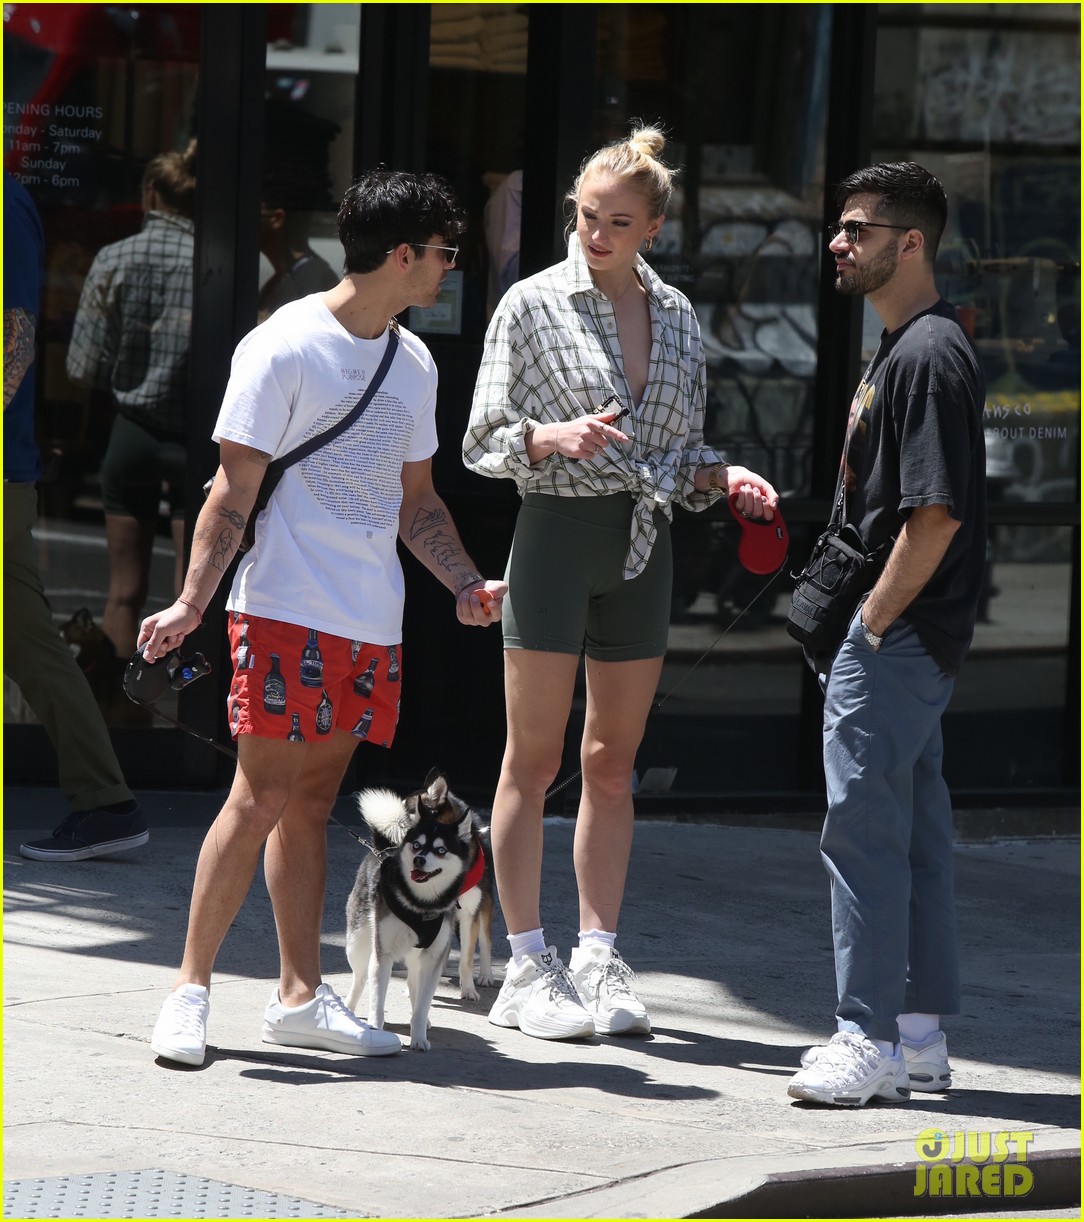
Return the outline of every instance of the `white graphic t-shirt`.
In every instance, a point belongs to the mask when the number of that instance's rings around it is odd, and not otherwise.
[[[398,347],[386,377],[360,419],[338,437],[286,471],[257,523],[255,545],[241,557],[227,605],[232,610],[304,626],[345,638],[386,645],[402,641],[403,576],[396,549],[403,463],[431,458],[437,447],[435,412],[437,373],[430,353],[417,337],[401,327]],[[352,410],[375,374],[387,344],[387,333],[373,341],[356,338],[344,329],[324,304],[320,293],[285,305],[241,340],[234,355],[231,374],[213,436],[280,456],[335,424]]]

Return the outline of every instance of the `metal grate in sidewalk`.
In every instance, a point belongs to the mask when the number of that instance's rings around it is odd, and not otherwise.
[[[301,1199],[171,1171],[152,1169],[4,1181],[3,1217],[14,1219],[64,1218],[114,1219],[140,1218],[228,1219],[233,1218],[345,1218],[359,1215]]]

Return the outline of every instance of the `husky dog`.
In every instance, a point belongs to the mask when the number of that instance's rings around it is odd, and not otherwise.
[[[460,945],[459,983],[462,999],[478,1000],[473,974],[474,944],[479,946],[480,984],[492,985],[491,957],[492,885],[482,842],[489,832],[466,804],[450,792],[445,776],[435,769],[426,777],[425,788],[404,798],[386,789],[368,789],[358,795],[359,814],[373,831],[374,849],[362,862],[347,905],[346,954],[354,975],[346,1005],[354,1012],[368,984],[368,1023],[383,1029],[386,995],[394,963],[405,961],[411,1008],[411,1048],[429,1051],[427,1033],[429,1009],[451,946],[453,925],[457,923]]]

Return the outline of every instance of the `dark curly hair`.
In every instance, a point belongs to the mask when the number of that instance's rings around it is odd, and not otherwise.
[[[390,249],[405,242],[418,247],[428,242],[438,234],[453,245],[466,228],[465,216],[450,185],[443,179],[431,173],[418,174],[379,167],[356,180],[346,192],[338,213],[338,235],[345,252],[345,272],[362,274],[376,270],[383,262]]]

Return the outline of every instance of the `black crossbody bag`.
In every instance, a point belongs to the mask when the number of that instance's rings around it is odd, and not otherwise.
[[[394,321],[389,326],[387,345],[375,375],[358,402],[350,412],[333,426],[278,458],[269,462],[248,518],[243,536],[237,550],[239,554],[248,550],[255,542],[255,527],[258,516],[267,506],[285,471],[339,436],[355,423],[366,409],[385,378],[394,358],[398,340],[398,329]],[[210,494],[214,476],[203,485],[204,498]]]
[[[838,495],[830,523],[814,545],[809,561],[800,573],[792,574],[796,582],[787,624],[787,632],[812,654],[833,655],[842,641],[858,603],[872,588],[884,567],[895,538],[890,539],[873,552],[867,552],[858,529],[843,521],[845,493],[842,470]]]

